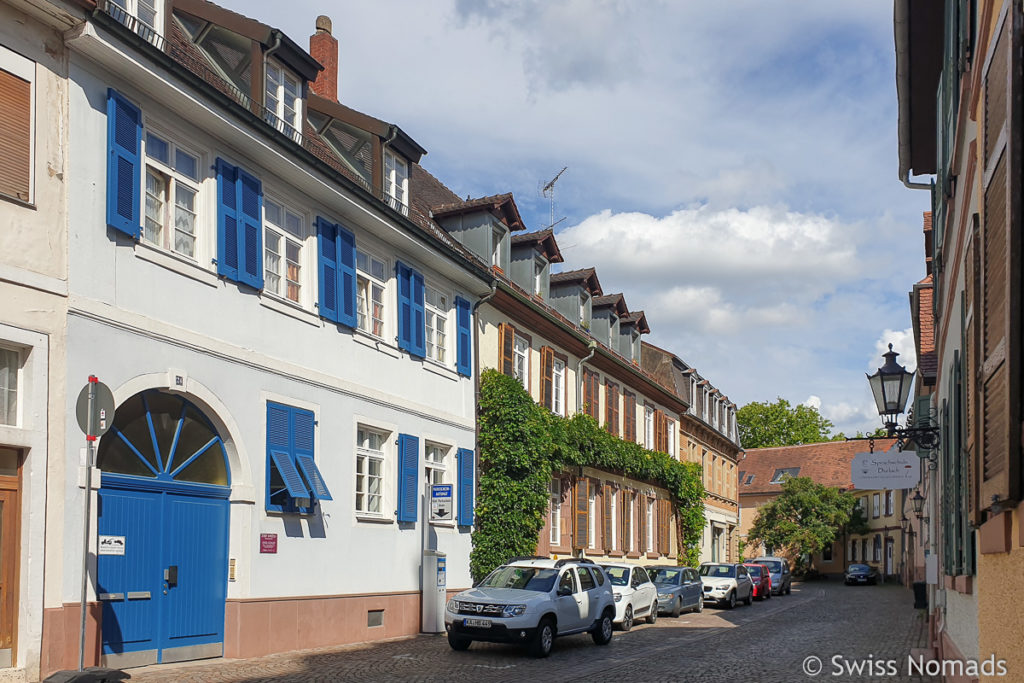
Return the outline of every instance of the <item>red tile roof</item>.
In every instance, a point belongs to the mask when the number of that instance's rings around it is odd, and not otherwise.
[[[818,484],[845,489],[852,489],[851,466],[854,455],[870,450],[868,442],[861,440],[846,441],[835,441],[786,447],[751,449],[746,449],[746,456],[738,465],[744,472],[744,480],[740,481],[739,490],[740,496],[781,492],[781,484],[769,484],[778,469],[800,468],[796,476],[809,477]],[[889,449],[896,443],[896,439],[884,438],[874,440],[874,452],[883,452]],[[752,475],[753,479],[749,485],[745,483]]]
[[[646,319],[645,313],[642,311],[633,311],[619,320],[624,324],[635,323],[642,334],[646,334],[650,332],[650,329]]]
[[[558,246],[552,229],[548,228],[543,230],[526,233],[514,234],[511,238],[511,245],[516,246],[525,244],[539,246],[550,263],[562,263],[564,260]]]
[[[464,200],[460,200],[432,207],[433,217],[438,217],[462,214],[481,209],[489,210],[500,214],[502,219],[512,231],[523,230],[525,226],[516,206],[512,193],[504,193],[490,196]]]

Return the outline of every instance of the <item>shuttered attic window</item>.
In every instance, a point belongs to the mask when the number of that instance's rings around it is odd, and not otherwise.
[[[32,168],[32,99],[34,64],[0,46],[0,194],[25,202],[31,202]]]

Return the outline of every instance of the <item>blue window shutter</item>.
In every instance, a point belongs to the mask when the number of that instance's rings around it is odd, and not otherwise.
[[[322,317],[337,323],[339,310],[338,293],[338,259],[337,226],[321,217],[317,217],[317,221],[319,276],[319,312]]]
[[[413,310],[412,293],[412,269],[397,261],[396,266],[396,274],[398,289],[398,347],[411,353],[413,344],[412,339]]]
[[[217,255],[218,274],[237,281],[239,276],[237,194],[237,168],[219,157],[216,162],[217,186],[217,240],[218,248]]]
[[[293,498],[309,498],[310,494],[290,455],[286,451],[272,450],[270,454],[274,464],[277,468],[283,479],[289,495]]]
[[[339,296],[337,321],[342,324],[353,328],[357,327],[357,290],[356,267],[356,245],[354,235],[338,224],[337,229],[337,237],[338,253],[337,257],[338,269],[338,288]]]
[[[472,526],[474,519],[474,487],[475,483],[474,464],[474,451],[462,448],[457,450],[458,468],[458,526]]]
[[[329,501],[333,499],[312,456],[306,455],[298,455],[296,459],[299,469],[308,483],[310,488],[316,499]]]
[[[141,146],[142,126],[141,111],[133,104],[112,89],[108,89],[107,111],[108,123],[107,198],[107,225],[137,239],[140,233],[141,181]]]
[[[418,517],[418,474],[419,438],[415,436],[400,434],[398,442],[398,459],[399,463],[398,472],[399,479],[398,486],[398,503],[397,518],[399,522],[416,522]]]
[[[306,488],[312,492],[314,497],[321,500],[333,500],[317,467],[314,460],[315,424],[315,417],[312,411],[296,408],[292,408],[293,419],[292,424],[292,432],[293,454],[297,468],[305,478]]]
[[[412,324],[411,337],[412,345],[411,354],[421,357],[425,357],[426,350],[425,345],[425,331],[424,282],[422,274],[417,271],[412,270]]]
[[[239,167],[238,172],[238,203],[237,214],[239,225],[238,236],[239,248],[238,281],[257,289],[263,289],[263,276],[262,261],[263,255],[262,210],[263,197],[261,181]]]
[[[470,301],[456,296],[455,300],[457,331],[456,339],[457,349],[457,356],[456,363],[458,373],[468,377],[472,375],[472,330]]]

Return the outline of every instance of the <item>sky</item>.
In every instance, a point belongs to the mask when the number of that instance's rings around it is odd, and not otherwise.
[[[595,266],[605,293],[623,292],[630,310],[645,310],[651,329],[648,341],[673,351],[738,405],[778,398],[813,405],[847,435],[881,425],[864,375],[882,364],[881,354],[891,342],[910,371],[916,368],[907,292],[925,275],[921,213],[929,209],[929,192],[907,190],[899,181],[892,3],[879,0],[852,3],[738,0],[726,3],[691,0],[377,0],[369,2],[218,0],[220,4],[281,29],[305,47],[318,14],[329,14],[340,45],[339,101],[399,126],[429,152],[420,163],[462,197],[512,192],[529,231],[549,226],[552,204],[539,189],[567,166],[554,188],[554,218],[565,269]]]

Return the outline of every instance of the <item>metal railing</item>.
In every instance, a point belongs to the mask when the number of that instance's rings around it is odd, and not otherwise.
[[[147,24],[134,15],[130,13],[123,7],[112,0],[101,0],[98,5],[103,11],[137,35],[162,51],[165,51],[165,41],[163,36],[153,27]]]

